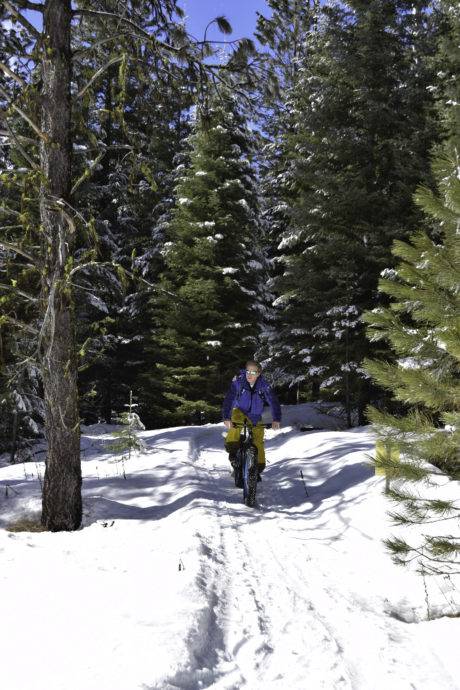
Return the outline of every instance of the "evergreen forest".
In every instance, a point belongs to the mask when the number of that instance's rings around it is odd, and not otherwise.
[[[219,41],[190,35],[180,0],[0,0],[0,452],[32,460],[35,440],[45,437],[48,446],[41,523],[50,531],[78,529],[82,518],[80,424],[114,423],[132,404],[147,429],[220,422],[222,400],[232,378],[248,360],[258,360],[284,405],[315,401],[340,407],[348,427],[372,423],[385,448],[397,448],[402,458],[396,462],[391,452],[380,460],[388,472],[412,482],[425,481],[434,466],[453,480],[459,480],[460,411],[460,6],[452,0],[267,0],[252,37],[233,33],[231,2],[225,16],[209,16],[209,25],[219,30]],[[393,489],[397,520],[404,525],[458,517],[458,507]],[[457,535],[417,546],[435,570],[459,552]],[[412,557],[409,544],[391,541],[387,545],[401,563]]]

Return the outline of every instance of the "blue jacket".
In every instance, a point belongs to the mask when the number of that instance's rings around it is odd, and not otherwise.
[[[281,421],[281,409],[277,396],[271,387],[261,374],[258,378],[252,389],[246,377],[245,370],[242,370],[238,376],[235,376],[227,393],[224,400],[222,409],[223,419],[231,419],[231,410],[235,407],[239,409],[255,424],[260,421],[263,412],[264,404],[270,405],[273,419],[273,421]]]

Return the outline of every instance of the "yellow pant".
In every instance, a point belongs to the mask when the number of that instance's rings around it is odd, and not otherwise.
[[[231,421],[236,423],[241,424],[246,420],[248,426],[252,428],[252,435],[254,444],[258,451],[258,461],[259,471],[265,468],[264,430],[264,425],[260,423],[254,425],[244,414],[240,409],[234,408],[232,411]],[[231,427],[229,430],[225,439],[225,447],[227,452],[232,453],[238,449],[241,429],[237,427]]]

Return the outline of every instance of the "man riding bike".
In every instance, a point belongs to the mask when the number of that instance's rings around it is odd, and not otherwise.
[[[262,374],[262,367],[258,362],[251,360],[246,363],[245,369],[240,371],[239,375],[235,376],[225,397],[222,410],[224,423],[228,431],[225,441],[225,448],[229,455],[229,459],[233,468],[236,461],[239,444],[240,428],[233,426],[235,424],[243,424],[245,420],[252,429],[253,442],[258,452],[258,479],[265,468],[264,427],[260,422],[265,404],[270,406],[272,414],[272,429],[279,429],[281,422],[281,410],[277,396]]]

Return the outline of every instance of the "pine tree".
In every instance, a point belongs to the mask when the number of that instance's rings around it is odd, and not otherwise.
[[[439,470],[453,482],[460,479],[460,302],[459,286],[460,266],[460,130],[457,126],[460,114],[460,59],[458,49],[460,30],[460,12],[458,7],[448,6],[445,11],[448,31],[443,37],[441,45],[444,67],[448,76],[440,89],[446,131],[450,137],[437,152],[433,165],[433,174],[437,184],[437,192],[423,186],[417,191],[416,202],[431,219],[432,231],[415,233],[408,242],[396,241],[392,251],[398,262],[394,270],[387,271],[379,286],[380,291],[391,298],[390,306],[377,308],[365,315],[370,339],[374,341],[386,340],[391,346],[396,361],[385,359],[367,361],[366,368],[376,382],[390,391],[401,411],[397,413],[375,408],[370,410],[370,418],[383,445],[396,447],[402,456],[399,462],[383,457],[380,462],[393,477],[390,495],[397,507],[392,516],[397,525],[423,525],[424,534],[417,543],[409,543],[400,537],[386,540],[396,562],[404,564],[416,557],[419,570],[424,573],[453,572],[460,553],[460,510],[438,478]]]
[[[28,126],[11,104],[12,98],[23,111],[35,112],[37,68],[16,59],[17,52],[26,53],[31,44],[29,32],[19,23],[11,20],[6,8],[2,6],[0,10],[1,31],[0,36],[0,103],[4,115],[0,127],[0,262],[0,448],[10,450],[13,461],[17,447],[26,448],[34,438],[43,433],[44,411],[41,396],[41,384],[36,353],[37,311],[39,274],[36,263],[27,250],[29,244],[38,244],[39,238],[34,229],[38,223],[38,210],[36,202],[38,194],[38,176],[32,162],[37,152],[36,145],[31,138]],[[24,254],[13,253],[9,245],[22,247]]]
[[[97,267],[91,265],[78,281],[79,340],[82,344],[81,368],[79,381],[82,398],[82,415],[86,421],[97,421],[100,417],[110,424],[113,413],[120,410],[130,389],[138,390],[142,416],[150,423],[148,411],[142,404],[142,389],[139,378],[150,363],[145,346],[152,318],[149,302],[151,291],[163,266],[161,250],[164,242],[165,221],[172,200],[174,158],[188,132],[186,112],[192,102],[188,71],[173,63],[167,72],[159,62],[156,50],[147,42],[141,51],[143,68],[139,69],[131,37],[121,38],[116,50],[104,43],[105,25],[95,26],[91,18],[83,21],[79,27],[79,40],[84,46],[91,40],[100,45],[95,55],[82,52],[79,86],[81,92],[98,62],[110,65],[103,79],[97,81],[85,93],[78,115],[81,126],[78,144],[78,157],[82,175],[91,165],[95,145],[100,147],[100,160],[96,166],[92,163],[92,173],[80,184],[76,197],[92,226],[94,236],[88,238],[87,251],[89,258],[95,253],[101,264]],[[146,31],[152,23],[151,3],[138,3],[135,22]],[[163,39],[172,42],[177,24],[163,25]],[[97,271],[99,289],[96,296],[91,288]],[[119,271],[107,270],[110,263],[119,267]],[[113,371],[119,372],[115,385]],[[91,107],[99,102],[104,108]],[[152,79],[152,73],[158,73],[158,79]]]
[[[162,315],[159,325],[159,336],[153,338],[160,350],[157,370],[165,397],[156,402],[169,408],[168,421],[190,422],[217,418],[223,390],[245,359],[253,355],[257,344],[258,322],[258,273],[261,268],[258,234],[257,199],[254,171],[251,166],[252,149],[250,132],[240,112],[235,98],[226,93],[219,96],[203,111],[198,114],[194,132],[190,139],[190,160],[188,165],[182,164],[176,192],[176,205],[169,228],[165,256],[166,267],[161,284],[163,295],[159,303]]]
[[[288,135],[292,177],[296,198],[291,209],[291,220],[280,242],[277,260],[284,270],[276,282],[277,302],[280,306],[282,343],[287,356],[287,370],[294,379],[301,374],[311,382],[311,395],[321,392],[343,402],[349,424],[364,421],[364,407],[372,391],[360,365],[368,349],[361,320],[361,313],[373,304],[379,273],[389,261],[391,243],[395,237],[403,237],[416,227],[420,214],[410,201],[417,184],[429,178],[428,151],[436,135],[432,112],[432,99],[427,90],[430,74],[427,63],[433,43],[429,14],[425,6],[412,13],[412,3],[394,1],[390,2],[365,2],[333,3],[323,8],[317,30],[313,34],[290,104],[296,118],[295,133]]]
[[[457,3],[446,0],[439,0],[438,9],[436,16],[436,20],[439,27],[439,36],[437,52],[434,57],[434,66],[436,77],[430,88],[436,99],[441,123],[443,139],[456,139],[460,130],[459,86],[460,56],[458,47],[460,39],[460,9]]]
[[[458,176],[460,149],[458,143],[436,160],[434,170],[439,189],[439,197],[426,189],[418,191],[417,200],[426,213],[439,222],[439,231],[434,239],[424,233],[415,234],[409,243],[396,241],[392,252],[400,261],[392,273],[380,282],[380,290],[392,298],[390,307],[376,309],[366,315],[371,340],[385,338],[391,345],[397,357],[396,363],[378,360],[367,363],[366,367],[377,383],[390,390],[396,399],[407,408],[406,415],[398,416],[374,408],[370,413],[370,417],[383,443],[396,445],[402,453],[401,463],[385,463],[393,477],[405,480],[403,484],[396,483],[390,494],[401,509],[392,515],[397,524],[407,525],[451,520],[452,530],[459,519],[459,510],[451,501],[435,497],[423,498],[410,488],[410,484],[432,478],[437,467],[454,480],[460,479],[460,382],[460,302],[458,290],[458,278],[460,274],[460,240],[458,234],[460,219],[460,181]],[[449,531],[444,537],[429,533],[420,544],[410,546],[401,539],[387,541],[398,562],[404,563],[416,553],[420,556],[420,567],[427,572],[442,569],[460,553],[459,535]]]
[[[122,425],[121,429],[113,434],[116,440],[111,446],[112,453],[119,453],[121,457],[115,461],[123,464],[123,474],[126,479],[124,463],[125,460],[130,460],[133,452],[140,451],[144,446],[142,441],[137,434],[140,430],[146,430],[135,409],[139,405],[133,401],[133,396],[132,391],[129,391],[129,403],[125,404],[125,411],[120,414],[116,420],[118,424]]]
[[[152,353],[148,346],[148,335],[156,318],[151,295],[156,289],[159,274],[163,268],[163,247],[166,227],[171,213],[174,183],[174,164],[183,147],[183,140],[189,134],[188,115],[197,87],[197,69],[201,70],[199,87],[206,92],[207,69],[213,70],[212,62],[198,68],[199,60],[212,56],[214,50],[206,43],[192,49],[183,27],[175,22],[176,3],[172,0],[163,3],[161,10],[149,1],[132,3],[130,18],[141,31],[154,35],[160,44],[179,45],[178,59],[171,59],[159,50],[157,43],[127,34],[121,36],[116,46],[105,41],[105,21],[98,25],[90,11],[88,19],[84,14],[79,28],[81,45],[96,45],[97,49],[77,51],[81,65],[79,91],[85,94],[81,104],[80,119],[83,124],[83,134],[79,140],[79,155],[82,162],[81,186],[76,196],[93,224],[99,261],[118,266],[118,275],[103,265],[94,266],[79,275],[79,336],[82,347],[80,382],[83,412],[87,420],[103,419],[110,421],[113,412],[121,409],[128,390],[136,389],[142,418],[150,425],[155,423],[151,402],[152,391],[159,388],[151,372]],[[246,73],[245,63],[251,48],[248,42],[240,41],[228,58],[225,74]],[[107,65],[104,77],[90,83],[97,63]],[[232,29],[222,17],[215,20],[222,32],[227,33]],[[91,290],[96,273],[99,287],[97,296]],[[115,386],[113,374],[115,370],[120,372]],[[89,258],[95,244],[90,242]],[[94,160],[94,150],[99,150],[99,156]]]
[[[259,15],[256,35],[260,43],[268,48],[268,53],[263,55],[264,78],[261,85],[261,97],[263,105],[260,115],[260,125],[264,136],[260,162],[262,226],[268,263],[267,288],[267,308],[257,357],[264,361],[265,372],[276,381],[278,386],[292,387],[307,378],[301,371],[303,363],[293,362],[293,348],[291,344],[292,329],[291,324],[286,334],[283,321],[284,305],[276,300],[274,285],[282,270],[278,257],[282,238],[289,236],[288,229],[291,223],[292,209],[298,191],[292,162],[293,158],[289,143],[296,127],[296,113],[290,106],[293,91],[300,77],[302,65],[306,62],[317,26],[319,7],[317,0],[302,3],[297,0],[269,0],[270,17]]]

